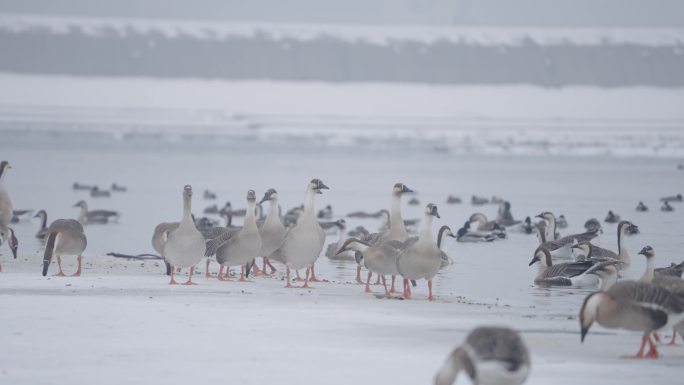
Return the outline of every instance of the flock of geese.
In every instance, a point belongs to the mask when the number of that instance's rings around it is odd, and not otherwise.
[[[285,265],[286,288],[308,288],[310,282],[320,281],[315,272],[315,263],[323,251],[326,237],[325,227],[339,228],[340,240],[329,246],[324,255],[332,259],[349,259],[357,262],[357,283],[364,283],[367,292],[374,273],[388,297],[396,293],[396,277],[402,279],[402,298],[410,299],[419,279],[427,282],[429,300],[434,299],[432,280],[440,269],[449,265],[452,259],[442,248],[445,237],[451,237],[460,242],[488,242],[507,238],[507,232],[537,233],[539,241],[529,265],[540,264],[534,282],[539,285],[589,287],[595,286],[599,290],[586,297],[579,312],[581,341],[594,323],[607,327],[643,332],[641,344],[635,358],[657,358],[658,331],[667,327],[675,330],[671,343],[675,342],[676,332],[684,333],[684,282],[681,278],[684,262],[663,268],[655,268],[653,247],[645,246],[639,253],[647,259],[646,271],[638,281],[620,280],[620,271],[630,266],[631,258],[623,240],[626,235],[638,232],[638,227],[631,222],[617,218],[617,252],[590,243],[602,230],[598,220],[587,221],[585,232],[560,237],[558,229],[566,226],[564,218],[547,211],[536,216],[540,221],[534,224],[529,216],[523,221],[514,221],[508,202],[501,200],[497,220],[491,221],[482,213],[474,213],[456,233],[449,226],[442,226],[435,237],[432,230],[433,217],[441,217],[434,203],[426,204],[417,236],[412,236],[401,214],[401,197],[414,191],[400,182],[392,187],[390,209],[376,213],[350,212],[349,217],[380,217],[386,219],[377,233],[361,228],[351,230],[352,237],[346,238],[346,223],[343,219],[325,224],[319,219],[333,216],[331,207],[316,213],[314,203],[315,197],[329,188],[319,179],[312,179],[306,187],[303,205],[282,216],[276,189],[268,189],[258,203],[254,190],[247,191],[243,226],[233,226],[228,218],[225,226],[202,226],[192,215],[193,188],[187,184],[182,191],[182,214],[179,222],[161,222],[153,231],[152,245],[166,263],[171,284],[176,284],[175,275],[182,269],[189,269],[186,285],[195,285],[192,280],[196,265],[207,256],[205,274],[209,277],[209,263],[216,260],[220,267],[216,279],[231,280],[230,267],[240,267],[240,280],[246,280],[253,269],[258,274],[274,273],[276,269],[271,262],[275,261]],[[464,370],[476,384],[520,384],[526,380],[530,365],[529,353],[518,333],[505,327],[480,327],[471,332],[462,346],[452,352],[435,378],[435,384],[452,384],[460,370]],[[58,219],[47,225],[47,213],[41,209],[35,216],[41,219],[42,225],[37,237],[45,240],[42,274],[46,276],[54,258],[57,263],[57,276],[63,276],[62,257],[77,257],[77,270],[72,276],[81,276],[82,255],[88,243],[83,225],[107,222],[118,218],[120,213],[104,210],[89,211],[85,200],[74,205],[81,209],[78,219]],[[7,243],[16,259],[19,242],[10,226],[14,214],[11,200],[3,181],[11,167],[6,160],[0,163],[0,244]],[[293,286],[292,270],[298,273],[302,268],[305,272],[302,286]],[[682,201],[681,195],[662,199],[665,203]],[[369,271],[364,282],[359,275],[363,267]],[[268,204],[268,213],[264,216],[257,208]],[[610,212],[605,222],[616,222],[616,215]],[[256,258],[263,258],[262,270],[256,263]],[[450,197],[448,203],[457,203],[461,200]],[[289,222],[283,219],[289,215],[295,217]]]

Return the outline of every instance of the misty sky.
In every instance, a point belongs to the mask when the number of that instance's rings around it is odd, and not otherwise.
[[[177,19],[193,19],[238,22],[325,23],[398,25],[467,25],[490,26],[546,26],[569,27],[684,27],[684,1],[680,0],[191,0],[0,0],[0,13],[22,13],[98,17],[123,17]]]

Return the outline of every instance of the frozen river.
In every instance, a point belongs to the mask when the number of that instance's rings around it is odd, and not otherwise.
[[[216,144],[193,136],[178,135],[174,140],[158,136],[124,137],[78,131],[6,131],[0,146],[0,158],[9,160],[14,167],[4,179],[16,209],[46,209],[50,219],[77,217],[73,204],[84,198],[92,209],[113,209],[123,213],[117,224],[88,226],[83,279],[40,277],[41,243],[34,238],[38,222],[21,222],[14,227],[21,242],[18,261],[10,260],[6,246],[2,248],[0,339],[0,382],[16,384],[68,382],[147,383],[228,380],[235,383],[366,383],[384,381],[395,383],[427,383],[448,352],[471,327],[484,323],[505,324],[521,329],[533,352],[533,370],[529,384],[578,383],[577,373],[585,372],[582,383],[661,383],[681,377],[684,349],[663,348],[664,358],[657,362],[632,362],[617,358],[637,350],[638,335],[597,328],[581,346],[576,316],[584,297],[591,289],[539,288],[531,284],[537,267],[527,267],[538,241],[534,235],[511,233],[507,240],[486,244],[458,244],[448,238],[446,249],[456,262],[436,277],[437,303],[423,302],[427,290],[421,281],[414,301],[390,301],[373,298],[353,283],[355,264],[319,258],[317,273],[331,282],[318,284],[310,291],[286,291],[280,278],[255,278],[253,283],[198,281],[199,286],[169,288],[158,262],[122,261],[104,255],[112,251],[131,254],[152,252],[150,240],[155,224],[180,219],[182,186],[190,183],[195,190],[193,210],[198,215],[207,206],[231,201],[234,208],[242,208],[247,190],[254,189],[259,197],[270,187],[278,189],[283,210],[301,204],[307,181],[319,177],[331,188],[316,198],[317,209],[330,204],[337,219],[352,211],[389,208],[391,186],[399,181],[416,190],[420,206],[403,205],[404,219],[420,218],[425,203],[437,203],[441,215],[433,230],[446,223],[456,231],[472,213],[480,211],[493,219],[496,215],[496,205],[471,206],[471,194],[508,199],[517,220],[546,210],[565,215],[570,225],[562,234],[582,232],[585,220],[594,217],[602,221],[609,209],[640,226],[641,233],[625,240],[634,261],[625,278],[639,277],[645,263],[637,253],[645,244],[655,247],[658,267],[682,260],[684,207],[676,204],[674,213],[661,213],[659,197],[684,192],[684,171],[677,171],[677,158],[586,156],[471,155],[406,146],[334,146],[316,139],[293,141],[241,138]],[[74,181],[106,187],[113,182],[127,186],[128,192],[97,199],[70,188]],[[604,224],[605,232],[598,241],[601,246],[617,250],[615,225]],[[351,229],[359,224],[375,230],[379,221],[346,218]],[[204,188],[218,193],[216,202],[201,199]],[[463,204],[446,205],[447,195],[461,196]],[[642,200],[652,210],[638,214],[634,208]]]

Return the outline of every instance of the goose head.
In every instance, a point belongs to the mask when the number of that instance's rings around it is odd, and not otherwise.
[[[45,210],[40,210],[32,217],[34,218],[38,218],[45,219],[47,216],[47,214]]]
[[[644,247],[638,252],[638,254],[643,255],[648,259],[646,260],[653,258],[655,255],[653,248],[650,246],[648,245]]]
[[[354,238],[350,238],[348,239],[347,239],[336,253],[336,255],[338,255],[347,251],[351,250],[358,251],[362,251],[362,249],[364,249],[369,246],[368,244],[364,242]]]
[[[531,266],[537,262],[540,262],[542,266],[546,267],[551,266],[551,257],[550,253],[547,249],[543,247],[539,247],[535,252],[533,258],[530,262],[528,266]]]
[[[315,178],[311,180],[308,186],[308,189],[318,194],[322,194],[321,190],[325,189],[329,189],[329,187],[324,184],[320,179]]]
[[[8,161],[4,160],[1,162],[0,163],[0,181],[5,174],[5,170],[6,171],[12,168]]]
[[[546,211],[536,215],[536,217],[547,220],[547,221],[554,220],[555,220],[555,217],[553,213],[548,211]]]
[[[188,199],[191,198],[193,193],[191,185],[185,185],[183,191],[183,197]]]
[[[249,204],[256,204],[256,194],[254,190],[248,190],[246,199]]]
[[[72,206],[74,207],[79,207],[87,210],[87,203],[83,200],[81,200],[79,201]]]
[[[395,184],[392,191],[394,196],[401,196],[402,194],[409,193],[413,193],[414,191],[402,183],[395,183]]]
[[[335,222],[335,226],[341,231],[345,231],[347,227],[347,224],[345,219],[340,219]]]
[[[638,226],[629,221],[623,220],[618,223],[618,233],[620,234],[624,234],[629,231],[630,232],[638,232]]]
[[[263,197],[260,201],[259,203],[262,203],[268,201],[273,201],[277,200],[278,196],[277,192],[275,189],[271,188],[265,192]]]
[[[433,216],[439,218],[441,218],[438,212],[437,206],[435,204],[431,203],[430,203],[426,206],[425,210],[425,214],[428,216]]]

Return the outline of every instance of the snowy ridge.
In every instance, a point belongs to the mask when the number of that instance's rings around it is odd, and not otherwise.
[[[526,42],[533,42],[540,45],[572,44],[577,45],[607,45],[630,44],[649,46],[681,46],[684,42],[684,29],[648,28],[601,29],[535,28],[473,28],[356,26],[330,25],[307,25],[220,23],[200,21],[167,21],[135,19],[56,17],[10,14],[0,14],[0,30],[19,33],[35,30],[47,30],[53,34],[68,34],[78,31],[86,35],[98,37],[107,34],[116,34],[121,37],[133,34],[160,34],[167,38],[178,38],[182,37],[211,40],[223,40],[236,37],[247,38],[261,37],[273,40],[293,40],[336,39],[349,42],[363,42],[368,44],[389,45],[397,41],[403,41],[431,44],[443,42],[456,42],[475,45],[519,45]]]

